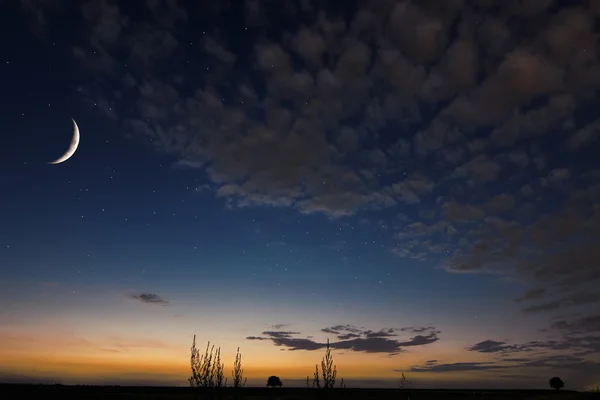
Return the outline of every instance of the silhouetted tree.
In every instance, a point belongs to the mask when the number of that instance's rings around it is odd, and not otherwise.
[[[310,379],[309,381],[309,376],[307,376],[306,381],[306,387],[309,388],[310,388],[309,383]]]
[[[239,352],[239,347],[238,347],[232,373],[233,379],[233,388],[243,388],[247,382],[247,378],[243,378],[243,370],[241,366],[241,355]]]
[[[558,377],[554,377],[549,380],[550,387],[551,387],[557,390],[557,391],[564,387],[564,382]]]
[[[266,386],[275,388],[276,387],[281,387],[282,385],[282,383],[279,377],[275,376],[270,376],[268,379]]]

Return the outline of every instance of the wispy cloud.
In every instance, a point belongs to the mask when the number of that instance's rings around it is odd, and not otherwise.
[[[432,363],[422,366],[411,367],[410,372],[435,372],[439,373],[444,372],[470,372],[492,370],[501,370],[509,367],[495,364],[491,362],[461,362],[457,363],[442,364]]]
[[[153,304],[168,305],[169,301],[166,300],[157,294],[151,293],[141,293],[139,294],[135,294],[130,296],[130,298],[136,300],[140,301],[144,303]]]

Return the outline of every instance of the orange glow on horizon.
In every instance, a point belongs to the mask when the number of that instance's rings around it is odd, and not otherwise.
[[[137,344],[133,338],[119,337],[84,339],[61,332],[17,335],[0,332],[0,373],[29,377],[33,379],[56,379],[66,383],[95,384],[117,382],[153,382],[165,384],[186,386],[190,371],[189,359],[191,343],[175,343],[140,337]],[[453,348],[435,343],[429,346],[392,357],[386,355],[333,351],[339,379],[343,377],[348,385],[354,380],[389,380],[391,385],[400,378],[399,370],[408,371],[411,365],[419,364],[430,359],[445,359],[448,363],[465,361]],[[246,342],[241,349],[243,371],[250,384],[257,384],[270,375],[275,375],[298,382],[305,380],[308,375],[311,380],[316,366],[324,355],[324,351],[283,351],[269,342]],[[222,347],[222,360],[225,364],[225,376],[230,377],[236,349]],[[408,373],[411,379],[440,381],[441,375],[430,373]],[[459,380],[467,378],[465,374],[455,373],[445,373],[443,379]],[[202,353],[207,343],[197,343]],[[468,374],[470,381],[480,375]]]

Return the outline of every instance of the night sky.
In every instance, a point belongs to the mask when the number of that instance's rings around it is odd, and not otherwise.
[[[202,349],[208,340],[222,348],[228,377],[238,345],[250,384],[264,386],[269,375],[278,375],[286,386],[301,385],[322,357],[329,338],[337,366],[348,387],[396,386],[403,371],[416,387],[548,388],[548,379],[558,374],[570,390],[600,384],[600,167],[598,139],[600,132],[600,1],[517,0],[341,1],[216,1],[150,0],[110,1],[9,0],[1,3],[0,117],[0,381],[103,384],[188,384],[190,347],[194,333]],[[67,150],[73,134],[72,117],[79,126],[81,137],[77,152],[64,163],[49,165]]]

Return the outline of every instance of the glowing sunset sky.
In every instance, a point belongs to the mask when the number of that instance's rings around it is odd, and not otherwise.
[[[9,33],[2,36],[0,150],[0,382],[25,382],[187,385],[192,336],[203,349],[207,341],[220,346],[229,375],[238,346],[250,384],[263,386],[270,375],[279,375],[285,386],[302,385],[322,357],[329,338],[339,373],[350,387],[396,386],[402,371],[419,387],[547,388],[549,378],[559,374],[570,390],[600,384],[600,293],[600,163],[598,159],[600,69],[598,28],[600,1],[517,0],[413,1],[216,1],[190,2],[162,0],[55,2],[22,0],[9,3],[0,18]],[[62,164],[48,165],[68,148],[72,133],[71,116],[80,125],[81,143],[73,157]]]

